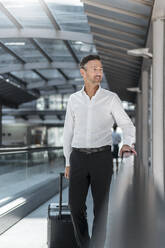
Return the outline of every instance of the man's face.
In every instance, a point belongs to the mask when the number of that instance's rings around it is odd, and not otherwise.
[[[103,68],[101,62],[98,60],[92,60],[88,62],[84,67],[85,68],[80,70],[82,77],[83,75],[84,81],[85,81],[90,83],[94,85],[99,85],[102,79],[103,75]]]

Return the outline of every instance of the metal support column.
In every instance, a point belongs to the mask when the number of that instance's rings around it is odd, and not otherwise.
[[[142,141],[142,162],[145,167],[148,167],[148,87],[149,89],[148,84],[149,77],[147,69],[142,72],[142,137],[141,135]]]
[[[0,147],[2,144],[2,105],[0,103]]]
[[[137,165],[141,164],[142,160],[142,95],[141,93],[137,93],[137,97],[136,110],[136,148],[138,156],[137,157],[136,162],[137,160]]]
[[[157,19],[153,21],[153,92],[152,94],[153,104],[152,133],[152,159],[154,178],[155,184],[157,187],[162,197],[164,197],[164,162],[163,149],[164,151],[163,144],[163,134],[164,136],[163,129],[163,57],[164,25],[163,20],[159,19]]]

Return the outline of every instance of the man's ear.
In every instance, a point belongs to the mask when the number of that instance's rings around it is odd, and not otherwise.
[[[85,72],[84,69],[81,68],[80,71],[81,76],[84,77]]]

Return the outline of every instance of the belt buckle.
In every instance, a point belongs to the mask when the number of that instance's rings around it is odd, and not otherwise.
[[[88,154],[91,154],[93,152],[89,150],[86,150],[87,155]]]

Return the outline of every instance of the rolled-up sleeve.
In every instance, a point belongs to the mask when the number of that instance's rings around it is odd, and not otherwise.
[[[72,143],[73,134],[74,130],[74,114],[72,110],[72,107],[71,96],[68,101],[66,113],[64,125],[63,140],[63,150],[66,162],[66,166],[70,166],[70,161],[69,163],[70,156],[72,149],[71,145]]]
[[[121,127],[123,132],[123,144],[126,144],[130,146],[135,143],[135,128],[131,120],[123,108],[122,103],[118,96],[115,94],[112,100],[112,106],[111,104],[112,110],[112,114],[114,119],[119,127]]]

